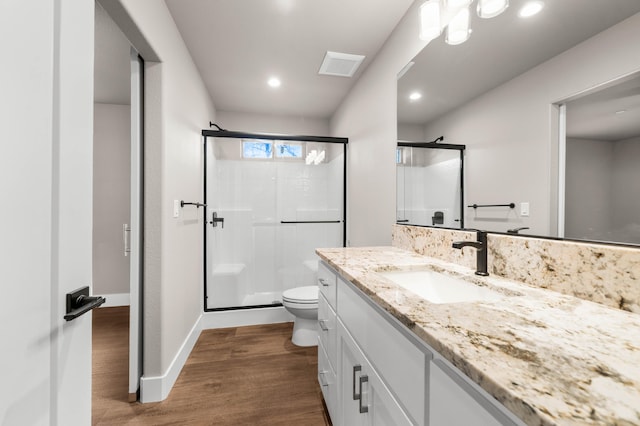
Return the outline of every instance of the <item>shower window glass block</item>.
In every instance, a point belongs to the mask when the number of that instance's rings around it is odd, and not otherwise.
[[[290,158],[299,159],[303,158],[303,148],[301,144],[283,143],[276,143],[275,150],[276,156],[280,158]]]
[[[242,157],[252,159],[268,159],[273,157],[273,146],[271,142],[265,141],[255,141],[242,141]]]

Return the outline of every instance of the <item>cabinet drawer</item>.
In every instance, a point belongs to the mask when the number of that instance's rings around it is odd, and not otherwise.
[[[332,308],[329,306],[328,302],[323,295],[320,295],[318,301],[318,334],[321,342],[327,353],[331,365],[335,371],[337,364],[337,338],[336,315]]]
[[[426,363],[428,359],[426,354],[409,340],[406,335],[407,331],[402,331],[391,323],[387,313],[378,311],[366,302],[356,289],[339,277],[337,299],[338,307],[337,314],[341,321],[360,347],[395,397],[402,405],[405,411],[412,419],[414,423],[421,425],[426,424],[425,408],[427,404],[427,392],[426,387],[428,383]]]
[[[334,370],[329,363],[327,355],[321,341],[320,340],[318,347],[318,379],[324,400],[334,425],[338,426],[339,422],[337,421],[339,412],[338,407],[338,386],[336,374]]]
[[[329,304],[336,311],[336,287],[337,277],[335,272],[327,266],[324,262],[320,262],[318,266],[318,282],[320,293],[324,295]]]

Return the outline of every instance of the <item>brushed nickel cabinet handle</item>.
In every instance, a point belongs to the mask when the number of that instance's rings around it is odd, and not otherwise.
[[[319,323],[319,325],[322,331],[328,331],[329,329],[326,324],[327,322],[328,321],[323,319],[318,321]]]
[[[319,278],[319,282],[320,282],[322,286],[327,287],[331,285],[325,280],[326,279],[321,278]]]

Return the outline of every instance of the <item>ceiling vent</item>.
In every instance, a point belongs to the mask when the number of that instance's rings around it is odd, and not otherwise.
[[[349,54],[327,51],[319,71],[319,74],[324,75],[347,77],[352,77],[366,56]]]

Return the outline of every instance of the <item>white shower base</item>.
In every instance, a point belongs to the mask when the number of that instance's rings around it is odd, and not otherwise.
[[[267,305],[282,303],[282,292],[260,292],[256,293],[245,295],[241,302],[241,306]]]

